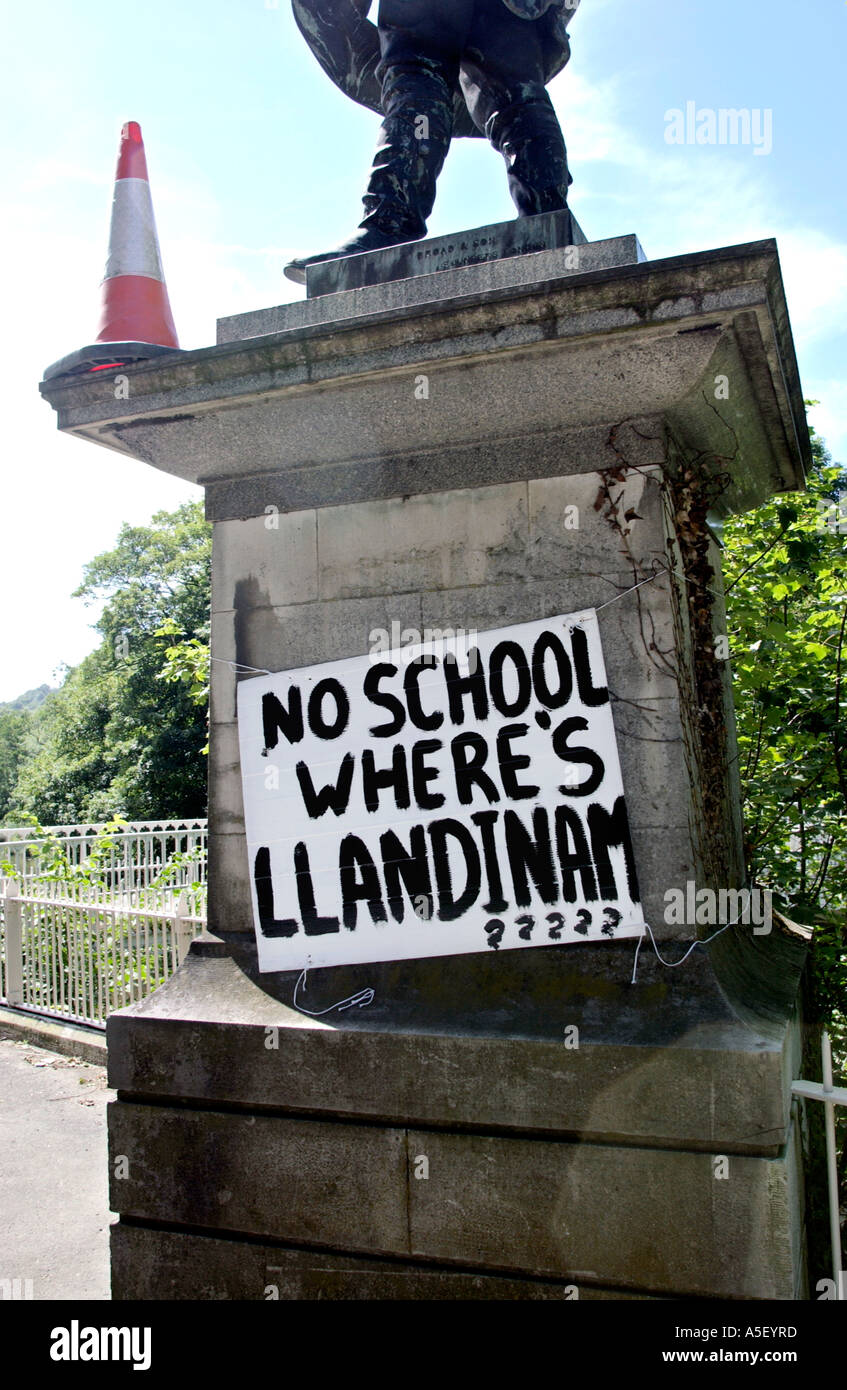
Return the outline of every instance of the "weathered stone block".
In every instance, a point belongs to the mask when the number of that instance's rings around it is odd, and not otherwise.
[[[320,510],[318,525],[321,596],[324,600],[380,594],[401,594],[502,582],[521,578],[525,574],[528,537],[527,485],[516,483],[500,486],[435,493]]]
[[[247,519],[220,523],[213,532],[212,612],[232,610],[236,605],[236,586],[247,579],[253,579],[272,607],[315,601],[319,597],[317,567],[317,517],[315,512],[279,513],[271,503],[263,504],[255,516]]]
[[[552,574],[584,573],[602,576],[611,571],[640,570],[631,582],[652,572],[654,562],[667,563],[665,515],[661,491],[662,475],[659,469],[641,468],[618,481],[599,472],[589,472],[582,476],[539,479],[529,483],[530,546],[527,570],[533,577],[548,581]]]
[[[128,1177],[111,1179],[111,1207],[123,1216],[329,1245],[365,1251],[404,1251],[408,1240],[405,1205],[406,1145],[403,1131],[374,1127],[141,1106],[118,1102],[109,1106],[110,1171],[115,1172],[115,1155],[127,1155]]]
[[[802,433],[802,396],[773,241],[569,277],[555,276],[510,290],[486,289],[483,268],[475,291],[456,299],[334,322],[206,349],[131,367],[132,396],[116,417],[114,396],[89,376],[53,379],[41,388],[58,410],[60,427],[222,491],[214,516],[256,515],[255,484],[245,483],[250,499],[245,508],[234,479],[289,474],[274,496],[262,488],[262,502],[288,510],[468,485],[467,466],[485,483],[565,473],[556,439],[594,426],[603,434],[627,421],[667,418],[683,450],[716,455],[716,471],[725,471],[731,431],[702,395],[726,360],[733,362],[733,410],[745,416],[743,474],[727,496],[727,506],[749,506],[774,492],[799,485],[810,448]],[[413,378],[432,373],[429,408],[417,412]],[[495,473],[479,476],[482,459],[494,461]],[[497,458],[506,458],[506,476],[497,470]]]
[[[228,1301],[273,1300],[285,1301],[322,1300],[342,1301],[472,1300],[589,1302],[621,1299],[650,1301],[649,1296],[553,1281],[522,1279],[395,1261],[379,1261],[292,1249],[282,1246],[200,1236],[116,1223],[111,1229],[112,1299]]]
[[[792,1140],[784,1157],[772,1160],[732,1157],[722,1166],[713,1156],[597,1145],[568,1146],[476,1136],[454,1136],[431,1132],[409,1134],[409,1152],[429,1158],[429,1181],[409,1183],[411,1252],[505,1269],[517,1268],[539,1274],[567,1272],[576,1282],[623,1283],[648,1291],[730,1298],[794,1299],[797,1293],[793,1257],[799,1245],[789,1171],[796,1159]]]
[[[239,826],[239,818],[218,811],[217,792],[210,799],[210,810],[207,924],[211,932],[223,931],[247,934],[253,938],[255,930],[252,901],[245,891],[249,883],[249,869],[243,825]],[[231,779],[229,785],[230,794],[235,795]]]
[[[214,787],[214,794],[211,800],[209,822],[209,828],[212,834],[244,835],[244,814],[237,721],[227,724],[214,724],[210,729],[209,774],[210,787]]]

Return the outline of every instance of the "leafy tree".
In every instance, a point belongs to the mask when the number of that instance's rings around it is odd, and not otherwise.
[[[820,437],[811,430],[814,462],[804,493],[776,497],[757,510],[732,519],[725,528],[724,578],[727,593],[748,867],[758,881],[773,890],[788,916],[816,926],[818,1004],[824,1017],[844,1008],[847,991],[847,727],[844,720],[847,701],[847,556],[847,474],[833,462]]]
[[[157,677],[172,684],[183,684],[192,702],[206,712],[207,729],[210,692],[210,624],[203,625],[197,637],[185,638],[174,619],[170,618],[157,630],[157,636],[179,638],[165,648],[163,665]],[[208,740],[203,751],[209,753]]]
[[[31,719],[38,746],[20,771],[7,820],[28,810],[44,824],[111,819],[117,812],[129,819],[178,818],[205,814],[206,797],[205,721],[184,683],[160,680],[165,648],[158,631],[169,622],[192,640],[204,638],[208,631],[211,535],[199,503],[187,503],[173,513],[156,513],[149,527],[122,527],[115,547],[87,564],[77,595],[89,601],[106,600],[97,627],[103,638],[100,647],[69,673],[62,689],[51,694]]]
[[[723,566],[728,605],[748,869],[752,877],[773,890],[777,902],[788,917],[814,926],[810,977],[812,1021],[824,1022],[832,1035],[835,1067],[841,1084],[847,1083],[847,730],[844,723],[847,692],[847,473],[834,463],[819,436],[812,430],[813,465],[805,493],[773,498],[765,506],[730,521],[725,529]],[[816,1259],[825,1260],[828,1246],[826,1196],[818,1170],[808,1174],[809,1232]],[[840,1180],[847,1183],[847,1116],[842,1109],[835,1116],[841,1151]],[[820,1154],[823,1120],[816,1105],[808,1118],[815,1146]],[[816,1044],[806,1061],[817,1067]]]
[[[0,710],[0,818],[3,817],[9,804],[18,778],[19,772],[27,753],[27,736],[30,720],[28,711],[7,706]]]
[[[42,706],[51,691],[47,683],[25,692],[13,700],[0,705],[0,823],[7,821],[7,813],[21,769],[36,750],[37,744],[30,715]]]

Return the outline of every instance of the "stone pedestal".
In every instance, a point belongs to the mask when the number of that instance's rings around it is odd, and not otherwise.
[[[741,831],[728,666],[715,653],[725,629],[713,519],[801,485],[809,443],[775,244],[766,242],[646,264],[634,237],[413,275],[221,321],[217,346],[126,369],[130,399],[118,403],[102,375],[45,384],[62,428],[203,484],[214,529],[209,931],[168,986],[109,1020],[112,1156],[126,1154],[129,1177],[112,1181],[115,1298],[622,1298],[675,1296],[789,1299],[804,1296],[802,1180],[790,1090],[800,1054],[796,999],[804,946],[787,935],[734,928],[672,970],[644,943],[633,981],[634,943],[598,943],[313,971],[298,1001],[315,1013],[368,986],[372,1004],[315,1019],[292,1007],[295,974],[258,974],[243,819],[235,705],[236,669],[283,670],[367,653],[377,631],[484,630],[594,607],[598,609],[645,916],[666,959],[679,961],[697,928],[665,917],[668,889],[741,886]]]

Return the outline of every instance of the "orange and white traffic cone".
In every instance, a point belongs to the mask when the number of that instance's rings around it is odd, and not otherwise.
[[[141,129],[137,122],[128,122],[122,127],[111,216],[108,258],[102,288],[102,308],[96,342],[61,359],[45,371],[45,380],[62,375],[102,370],[180,350],[161,263]]]

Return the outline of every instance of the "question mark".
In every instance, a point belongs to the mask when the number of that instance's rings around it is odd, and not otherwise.
[[[590,912],[585,909],[582,909],[577,913],[578,921],[573,930],[582,935],[587,936],[589,927],[592,922],[592,916]]]
[[[501,941],[505,931],[505,925],[500,919],[494,919],[485,924],[485,930],[488,935],[488,946],[495,950],[499,950]]]
[[[549,938],[556,941],[560,940],[561,933],[565,926],[565,920],[561,913],[555,912],[548,915],[546,919],[548,923],[552,923],[549,933]]]
[[[616,927],[622,919],[622,914],[614,908],[606,907],[604,915],[606,919],[602,928],[603,934],[613,938]]]
[[[528,941],[531,939],[531,933],[535,923],[533,916],[526,914],[516,919],[517,924],[522,924],[519,933],[520,939]]]

